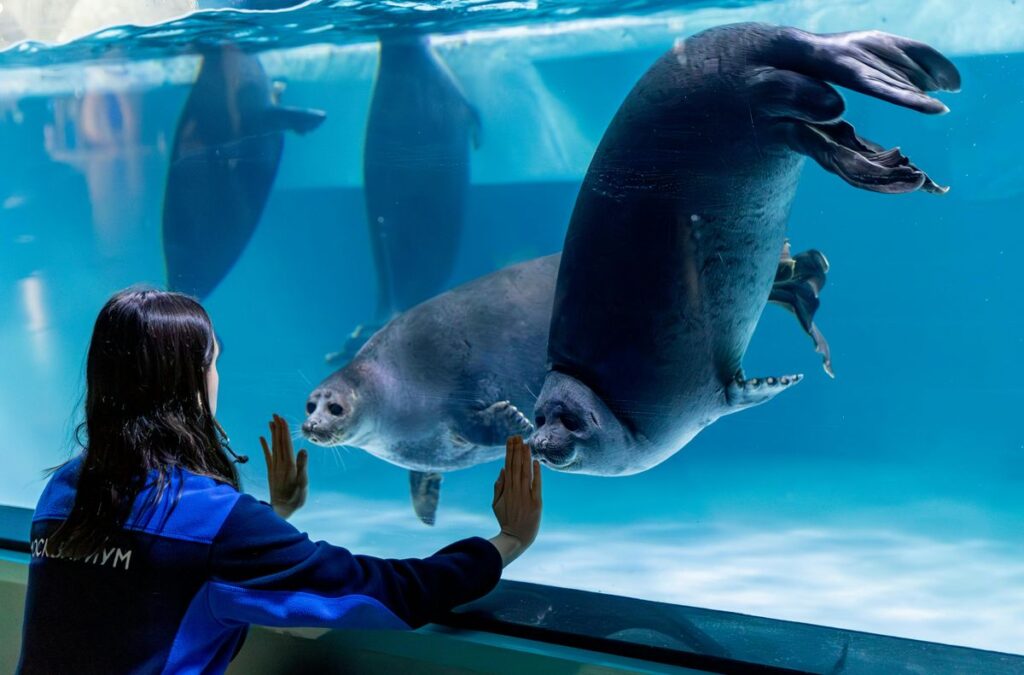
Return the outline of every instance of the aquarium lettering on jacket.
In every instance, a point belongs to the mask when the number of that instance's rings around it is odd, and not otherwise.
[[[103,566],[109,566],[115,569],[122,564],[124,570],[129,570],[133,549],[123,549],[119,547],[103,548],[97,550],[88,556],[80,557],[72,557],[61,555],[59,551],[51,551],[47,546],[48,538],[40,538],[31,540],[31,554],[33,558],[50,558],[63,559]]]

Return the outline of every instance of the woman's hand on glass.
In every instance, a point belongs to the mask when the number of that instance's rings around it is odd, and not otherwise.
[[[260,440],[266,462],[271,506],[277,514],[286,519],[305,504],[308,494],[308,452],[302,448],[296,457],[294,451],[289,426],[284,419],[275,414],[269,424],[272,443],[269,448],[266,439],[261,436]]]
[[[536,537],[540,524],[542,505],[540,463],[532,459],[530,450],[518,435],[507,440],[505,465],[495,483],[492,507],[501,529],[500,533],[490,540],[496,547],[501,555],[505,567],[532,544]]]

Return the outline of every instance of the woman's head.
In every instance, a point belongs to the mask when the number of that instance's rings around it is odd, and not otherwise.
[[[87,361],[87,422],[172,415],[186,419],[215,413],[217,388],[216,361],[218,349],[210,317],[197,301],[183,294],[158,291],[129,289],[116,294],[104,305],[95,323]]]
[[[161,499],[173,472],[182,469],[238,486],[238,471],[226,455],[226,440],[214,417],[218,385],[216,362],[219,349],[209,316],[197,301],[183,294],[151,290],[128,289],[113,296],[102,308],[95,324],[86,364],[85,419],[78,432],[85,450],[74,510],[56,537],[67,555],[87,555],[124,523],[139,492],[151,481],[153,500]]]

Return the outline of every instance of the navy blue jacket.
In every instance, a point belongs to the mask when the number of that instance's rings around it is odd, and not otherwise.
[[[86,559],[59,559],[46,541],[72,509],[81,456],[56,471],[40,498],[31,527],[32,552],[19,673],[218,673],[224,671],[241,644],[249,625],[369,628],[405,628],[422,625],[441,612],[484,595],[496,585],[503,564],[495,546],[478,537],[458,541],[426,559],[388,560],[358,555],[324,542],[315,542],[276,515],[269,506],[212,479],[179,470],[157,506],[144,509],[148,488],[140,494],[125,528],[103,548]]]

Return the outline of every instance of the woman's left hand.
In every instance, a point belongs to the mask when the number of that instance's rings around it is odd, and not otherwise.
[[[272,448],[268,448],[267,440],[261,435],[260,439],[267,467],[271,506],[278,515],[286,519],[303,506],[308,495],[308,452],[304,449],[300,450],[296,458],[288,425],[284,419],[274,414],[270,424]]]

